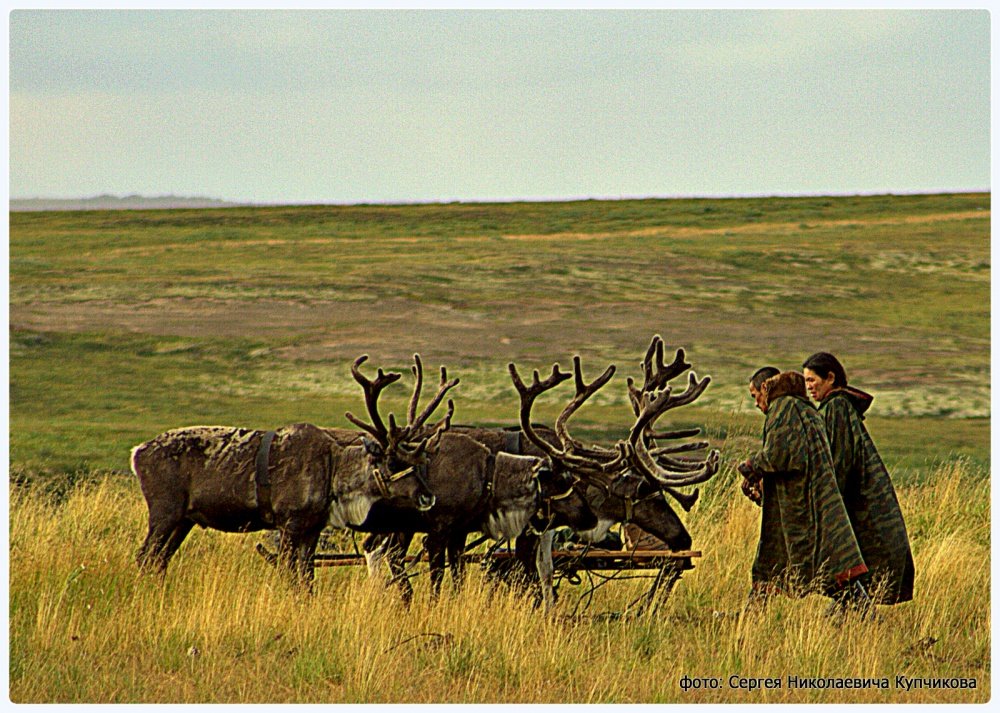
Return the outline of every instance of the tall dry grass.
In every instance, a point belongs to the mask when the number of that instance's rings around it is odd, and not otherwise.
[[[293,589],[252,551],[260,537],[195,530],[176,556],[164,580],[138,576],[131,558],[145,531],[145,507],[135,484],[113,475],[79,487],[59,505],[29,490],[14,489],[10,505],[10,698],[16,702],[703,702],[983,702],[990,697],[989,482],[959,460],[936,471],[928,485],[899,491],[911,535],[917,570],[915,602],[879,611],[883,620],[875,626],[850,619],[838,628],[824,617],[825,599],[779,600],[761,617],[715,615],[740,610],[747,588],[760,511],[736,494],[735,474],[724,471],[693,512],[688,525],[704,554],[658,615],[646,621],[615,617],[648,586],[648,580],[626,580],[599,587],[586,608],[580,600],[585,588],[564,583],[556,613],[546,617],[519,595],[503,590],[492,593],[475,567],[463,591],[430,601],[425,577],[416,581],[418,595],[408,612],[382,584],[368,579],[360,567],[319,570],[313,597]],[[889,678],[889,690],[789,689],[789,677]],[[897,677],[976,679],[977,689],[899,689]],[[781,689],[750,691],[729,686],[730,676],[781,678]],[[720,678],[719,689],[683,691],[679,685],[683,676]]]

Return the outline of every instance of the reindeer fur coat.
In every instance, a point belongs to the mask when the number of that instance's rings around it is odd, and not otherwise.
[[[814,590],[831,596],[847,582],[868,572],[838,488],[823,418],[806,397],[803,376],[795,372],[784,372],[764,382],[768,403],[763,435],[763,448],[748,459],[752,469],[763,478],[762,518],[760,539],[752,570],[753,587],[759,590],[776,589],[798,597]]]
[[[857,389],[847,387],[832,390],[819,405],[819,412],[823,416],[831,449],[838,485],[860,548],[871,577],[870,592],[880,604],[894,604],[911,600],[913,592],[914,564],[903,516],[888,472],[863,422],[864,414],[872,400],[871,396]]]

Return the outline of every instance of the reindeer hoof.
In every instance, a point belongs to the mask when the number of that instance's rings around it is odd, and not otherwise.
[[[277,555],[267,550],[265,546],[261,543],[257,543],[256,547],[256,551],[264,558],[267,563],[273,566],[277,564]]]

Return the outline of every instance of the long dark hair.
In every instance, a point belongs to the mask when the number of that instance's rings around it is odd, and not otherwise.
[[[754,388],[759,390],[764,381],[780,373],[779,369],[772,366],[766,366],[759,369],[751,376],[750,381],[751,384]]]
[[[809,369],[818,375],[821,379],[826,379],[832,372],[834,375],[833,387],[847,387],[847,378],[844,368],[836,357],[829,353],[825,352],[818,352],[809,357],[803,364],[803,369]]]

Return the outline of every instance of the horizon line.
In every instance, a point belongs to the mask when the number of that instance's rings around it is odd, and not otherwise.
[[[535,203],[558,202],[663,200],[730,200],[752,198],[796,198],[906,196],[991,193],[991,188],[946,189],[845,191],[763,192],[703,194],[642,194],[490,197],[448,197],[424,199],[406,199],[325,201],[321,199],[292,200],[246,200],[202,195],[156,194],[142,194],[136,193],[120,194],[104,193],[85,196],[63,197],[9,197],[9,202],[70,202],[148,200],[209,201],[231,204],[236,207],[318,206],[322,205],[341,206],[364,205],[425,205],[465,203]]]

